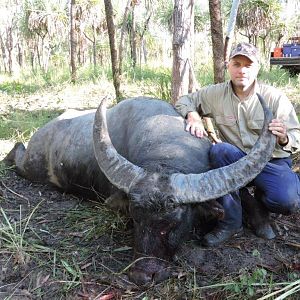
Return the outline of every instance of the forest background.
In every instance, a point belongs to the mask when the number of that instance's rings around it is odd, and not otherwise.
[[[126,1],[74,0],[69,1],[47,0],[2,0],[0,4],[0,43],[1,49],[0,72],[26,81],[32,91],[37,88],[37,84],[47,86],[55,83],[74,82],[79,83],[86,80],[97,80],[111,76],[116,72],[122,91],[116,90],[116,98],[122,98],[129,95],[125,90],[126,79],[138,76],[146,79],[149,70],[169,76],[175,63],[174,59],[179,43],[185,46],[180,57],[187,58],[197,77],[203,77],[207,73],[207,79],[198,79],[202,85],[220,80],[215,72],[213,80],[210,72],[214,60],[218,60],[219,68],[224,69],[220,60],[224,55],[223,42],[228,22],[232,2],[228,0],[194,1],[175,1],[175,10],[173,1],[130,0]],[[240,2],[233,42],[245,40],[251,42],[258,46],[262,53],[262,64],[267,68],[272,49],[288,42],[291,37],[299,35],[300,19],[299,0],[250,0]],[[1,90],[5,90],[5,86],[1,85]],[[187,33],[188,37],[180,34]],[[184,45],[188,39],[188,46]],[[187,30],[185,22],[189,25]]]

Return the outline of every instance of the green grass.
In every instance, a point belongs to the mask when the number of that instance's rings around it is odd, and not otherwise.
[[[29,253],[35,253],[41,251],[50,251],[44,247],[40,245],[34,244],[27,241],[25,237],[25,233],[29,227],[29,223],[33,217],[34,214],[40,204],[40,202],[31,212],[26,218],[23,218],[22,206],[20,204],[19,211],[19,221],[12,221],[0,205],[0,213],[2,222],[0,222],[0,245],[11,252],[16,262],[21,265],[25,264],[31,254]]]
[[[12,80],[14,81],[8,81],[1,83],[0,84],[0,91],[4,92],[11,95],[18,94],[30,94],[36,92],[38,89],[39,91],[40,86],[36,84],[27,84],[23,82]]]
[[[70,84],[70,72],[68,66],[63,66],[60,68],[50,68],[46,73],[41,70],[37,70],[33,72],[29,70],[25,70],[19,74],[11,77],[7,76],[2,76],[2,80],[0,80],[0,91],[1,91],[9,95],[27,95],[35,93],[42,90],[46,88],[50,88],[54,86],[64,86]],[[101,78],[105,77],[112,78],[110,70],[103,68],[98,66],[95,70],[92,66],[82,66],[77,69],[77,85],[86,82],[94,82],[98,81],[101,82]]]
[[[0,115],[0,139],[12,139],[23,142],[28,140],[37,129],[59,115],[63,111],[57,110],[40,110],[34,111],[16,110],[12,110],[5,114]]]
[[[292,77],[287,70],[282,69],[278,67],[272,67],[271,69],[267,68],[261,68],[260,72],[259,73],[259,80],[279,88],[287,86],[287,85],[295,87],[300,89],[300,77],[296,76]]]

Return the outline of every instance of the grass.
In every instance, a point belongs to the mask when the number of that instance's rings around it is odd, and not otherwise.
[[[11,81],[7,81],[0,84],[0,91],[4,92],[11,95],[16,94],[28,94],[33,93],[39,90],[40,88],[40,86],[35,84],[26,84],[26,83],[13,80]]]
[[[24,236],[29,226],[29,223],[38,207],[41,204],[38,204],[31,212],[27,218],[22,219],[22,206],[19,207],[19,220],[14,222],[10,220],[10,219],[5,212],[1,206],[0,211],[1,212],[3,221],[2,220],[0,231],[0,238],[2,247],[9,249],[13,256],[16,263],[19,264],[25,264],[28,259],[29,251],[34,253],[41,250],[46,251],[50,250],[45,248],[38,245],[33,244],[25,240]]]
[[[48,110],[40,109],[42,110],[29,111],[17,109],[13,109],[5,114],[0,115],[0,139],[9,139],[11,138],[15,140],[24,142],[28,140],[36,130],[42,126],[62,113],[62,110]]]
[[[8,205],[0,200],[0,263],[4,269],[11,268],[18,270],[26,269],[33,265],[37,266],[29,272],[30,276],[41,276],[40,282],[33,282],[26,287],[29,294],[39,295],[38,300],[44,296],[48,299],[59,299],[87,281],[91,269],[99,274],[107,274],[108,270],[91,258],[91,254],[99,257],[99,261],[109,261],[114,253],[121,257],[132,248],[115,248],[112,241],[101,242],[106,234],[113,237],[124,232],[127,225],[127,218],[121,218],[119,214],[114,213],[105,206],[98,203],[90,202],[84,205],[74,197],[73,208],[63,207],[49,207],[49,199],[42,200],[35,207],[31,207],[34,200],[19,206],[19,210],[4,209],[1,204]],[[54,296],[51,291],[40,289],[47,283],[60,286],[60,293]],[[12,289],[12,293],[5,299],[9,299],[18,293],[18,281]],[[108,271],[112,274],[117,273],[118,269]],[[44,245],[46,240],[46,244],[52,243],[50,247]],[[0,299],[2,290],[0,286]],[[51,283],[49,278],[51,275]]]
[[[295,87],[300,89],[300,75],[292,77],[287,70],[282,69],[278,67],[274,67],[271,69],[262,68],[259,73],[259,79],[269,84],[279,88],[284,87],[288,85],[289,86]]]

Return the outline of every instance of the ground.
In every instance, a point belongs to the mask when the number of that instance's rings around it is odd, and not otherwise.
[[[235,237],[225,244],[216,248],[205,248],[200,245],[196,235],[189,241],[183,244],[172,266],[174,276],[165,282],[147,287],[137,287],[127,279],[126,271],[133,261],[133,236],[131,220],[110,210],[100,201],[94,201],[63,193],[50,186],[30,182],[16,175],[12,170],[0,167],[0,299],[26,300],[31,299],[101,300],[116,299],[177,299],[255,299],[277,292],[276,296],[283,295],[285,291],[300,290],[300,213],[289,216],[272,216],[272,220],[277,236],[274,240],[267,241],[257,237],[247,227],[242,237]],[[71,92],[65,89],[42,93],[18,98],[2,95],[0,112],[4,118],[12,111],[20,110],[25,116],[31,111],[43,110],[50,111],[59,111],[66,108],[85,108],[96,107],[99,100],[105,92],[94,85]],[[0,161],[12,147],[14,141],[3,138],[0,142]],[[300,159],[295,156],[294,169],[299,171]],[[287,299],[299,299],[299,294],[295,293]],[[276,299],[272,295],[267,299]]]
[[[29,182],[8,169],[1,177],[0,190],[1,217],[5,226],[0,229],[0,299],[153,299],[225,299],[230,294],[232,299],[250,299],[253,292],[258,297],[276,289],[275,283],[281,283],[298,279],[300,274],[300,215],[284,216],[272,216],[273,224],[278,236],[273,240],[267,241],[257,237],[247,228],[243,236],[233,238],[226,244],[216,248],[202,248],[195,238],[184,244],[173,265],[174,277],[164,283],[145,288],[139,288],[128,281],[126,271],[132,261],[133,253],[132,247],[133,239],[130,219],[109,211],[101,202],[81,199],[73,195],[61,193],[53,187]],[[224,284],[217,287],[215,283]],[[278,284],[278,289],[283,287]]]

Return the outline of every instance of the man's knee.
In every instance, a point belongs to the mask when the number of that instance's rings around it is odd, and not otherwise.
[[[211,160],[211,161],[215,161],[221,158],[222,159],[227,157],[230,152],[231,154],[233,146],[227,143],[219,143],[214,145],[210,148],[209,156]]]
[[[300,199],[298,194],[297,194],[290,197],[281,202],[281,213],[287,215],[291,214],[299,210],[300,208]]]
[[[210,148],[209,157],[213,167],[216,168],[231,164],[232,163],[236,161],[245,155],[240,149],[228,143],[219,143],[214,145]]]
[[[267,202],[263,201],[270,211],[279,214],[289,215],[299,210],[300,208],[300,199],[298,193],[290,194],[291,195],[285,194],[281,194],[279,193],[276,198],[271,201],[267,201]]]

